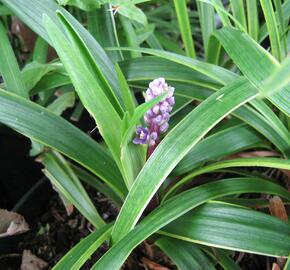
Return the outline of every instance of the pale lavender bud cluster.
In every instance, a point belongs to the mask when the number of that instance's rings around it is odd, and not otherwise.
[[[159,136],[167,131],[169,126],[168,122],[170,117],[170,113],[172,110],[175,103],[174,92],[174,88],[167,84],[164,78],[159,78],[152,81],[149,85],[149,87],[144,94],[145,102],[148,102],[155,98],[164,94],[166,94],[164,98],[157,104],[147,111],[144,117],[144,120],[148,128],[138,127],[136,132],[137,136],[133,142],[136,144],[149,144],[149,146],[155,146],[159,140]],[[141,133],[142,139],[140,136]],[[146,140],[143,138],[146,137]]]

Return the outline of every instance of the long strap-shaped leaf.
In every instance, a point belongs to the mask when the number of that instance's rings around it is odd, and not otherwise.
[[[140,243],[148,237],[177,218],[188,212],[198,206],[209,200],[228,195],[253,192],[262,193],[276,194],[289,200],[290,198],[290,193],[280,186],[268,181],[252,178],[239,178],[237,179],[231,179],[223,180],[203,185],[184,192],[174,197],[161,206],[156,209],[150,214],[137,226],[122,239],[111,248],[96,264],[92,269],[97,270],[109,269],[112,270],[119,270],[131,251]]]
[[[238,159],[226,160],[222,161],[211,164],[200,168],[193,171],[184,177],[180,180],[166,193],[165,197],[169,197],[172,193],[174,194],[178,189],[191,180],[195,177],[202,174],[211,172],[217,170],[236,167],[263,167],[282,169],[286,170],[290,170],[290,160],[286,160],[277,158],[236,158]]]
[[[77,177],[72,170],[66,161],[59,153],[55,152],[49,152],[44,154],[42,158],[42,162],[45,166],[44,173],[49,179],[65,197],[65,198],[77,208],[85,218],[86,218],[98,229],[105,225],[105,223],[94,206],[87,193]]]
[[[63,8],[56,4],[54,0],[28,0],[1,0],[1,2],[12,10],[14,14],[26,24],[35,32],[49,43],[51,44],[51,40],[49,38],[46,30],[42,22],[42,18],[43,14],[47,14],[58,26],[61,26],[57,18],[56,13],[57,10],[60,10],[64,12],[66,17],[81,36],[84,41],[92,54],[93,57],[98,64],[104,75],[108,81],[111,85],[114,92],[118,98],[119,101],[122,105],[122,101],[120,97],[120,92],[119,88],[118,81],[114,68],[114,66],[110,59],[106,54],[103,49],[93,37],[78,21],[68,14],[67,14]],[[60,30],[64,31],[61,27]]]
[[[6,30],[1,22],[0,23],[0,41],[1,39],[0,46],[0,72],[3,77],[5,85],[6,90],[13,92],[21,96],[26,97],[28,96],[24,81],[22,80],[21,75],[17,61],[7,35]]]
[[[233,154],[240,151],[247,149],[252,148],[256,146],[263,145],[263,139],[254,131],[246,125],[244,124],[228,128],[209,136],[200,142],[194,147],[191,150],[179,163],[173,171],[175,175],[181,175],[190,171],[206,162],[219,159],[222,157]],[[208,151],[209,148],[212,151]]]
[[[100,245],[109,238],[112,226],[112,223],[104,226],[98,230],[92,233],[82,240],[67,253],[53,268],[53,270],[79,270],[82,266],[91,256]]]
[[[183,240],[221,248],[278,257],[283,256],[287,256],[290,250],[290,227],[289,223],[284,222],[272,216],[266,214],[242,207],[235,206],[220,202],[216,203],[211,202],[191,211],[162,229],[162,233]]]
[[[214,34],[221,43],[231,58],[239,68],[242,72],[258,89],[263,90],[264,81],[272,74],[274,70],[280,66],[278,62],[265,50],[257,43],[246,34],[236,29],[229,27],[225,27],[215,32]],[[290,87],[286,87],[279,92],[267,97],[272,103],[282,110],[287,114],[290,115]]]
[[[187,3],[186,0],[174,0],[174,4],[177,16],[179,27],[184,45],[187,56],[194,58],[195,56],[195,50],[192,36],[190,23],[188,15],[187,7]]]
[[[120,160],[121,125],[121,119],[113,106],[105,94],[101,86],[95,78],[94,75],[89,68],[89,64],[86,58],[84,57],[85,53],[82,46],[81,46],[74,30],[68,25],[64,24],[69,40],[66,37],[52,20],[52,19],[46,16],[44,18],[44,23],[54,46],[67,71],[84,106],[94,118],[101,134],[109,148],[116,162],[121,169]]]
[[[212,270],[216,270],[216,269],[210,259],[201,251],[197,245],[169,237],[163,236],[154,243],[169,256],[178,267],[178,268],[182,270],[203,269]]]
[[[7,92],[0,89],[0,122],[14,129],[20,133],[32,139],[50,147],[62,153],[85,167],[105,181],[122,199],[126,193],[126,189],[123,183],[121,175],[116,165],[110,155],[100,146],[89,137],[78,129],[62,118],[54,114],[42,107],[15,95]]]
[[[271,49],[272,53],[277,60],[281,62],[281,40],[280,42],[281,37],[279,34],[278,27],[274,11],[273,5],[273,1],[264,0],[260,0],[260,2],[264,15],[269,35],[269,37],[271,45]]]
[[[153,196],[165,179],[177,164],[204,135],[214,126],[228,114],[238,107],[257,96],[257,91],[250,86],[247,80],[242,78],[235,81],[212,95],[194,110],[182,121],[166,136],[146,163],[136,179],[129,193],[118,217],[113,230],[112,235],[115,242],[119,240],[131,230],[137,222],[143,211]]]

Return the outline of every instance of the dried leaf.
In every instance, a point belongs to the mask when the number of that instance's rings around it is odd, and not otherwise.
[[[231,155],[226,157],[226,159],[241,158],[261,157],[273,157],[280,156],[279,153],[272,151],[253,151],[251,152],[243,152]]]
[[[0,238],[25,232],[29,230],[29,226],[25,220],[24,217],[14,212],[11,212],[4,209],[0,209]]]
[[[273,263],[272,270],[281,270],[281,269],[277,263]]]
[[[271,214],[272,215],[284,221],[288,222],[288,218],[286,210],[282,200],[277,196],[274,196],[270,201],[269,209]]]
[[[40,270],[44,269],[47,265],[47,263],[43,260],[32,254],[30,250],[24,250],[23,253],[22,257],[21,270]]]
[[[142,263],[148,267],[149,269],[156,270],[171,270],[168,268],[163,266],[148,259],[144,257],[142,259]]]

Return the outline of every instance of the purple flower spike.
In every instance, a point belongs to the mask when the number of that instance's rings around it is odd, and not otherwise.
[[[164,133],[168,130],[169,126],[168,122],[170,118],[169,114],[172,110],[175,103],[174,92],[175,89],[167,84],[164,78],[158,78],[149,83],[149,87],[144,94],[145,102],[148,102],[155,98],[164,94],[166,94],[164,98],[157,104],[147,111],[144,116],[144,120],[148,128],[143,127],[139,126],[136,131],[137,137],[132,141],[136,144],[148,144],[149,146],[148,156],[150,156],[158,144],[160,140],[160,134]]]
[[[147,144],[149,140],[150,136],[149,133],[148,128],[142,127],[143,126],[138,126],[136,131],[136,135],[137,135],[135,139],[134,137],[133,143],[136,144]]]

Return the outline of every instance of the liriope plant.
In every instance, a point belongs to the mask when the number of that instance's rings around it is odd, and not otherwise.
[[[226,250],[287,258],[290,253],[290,227],[288,223],[268,214],[253,209],[261,202],[267,209],[268,201],[244,198],[243,194],[259,193],[280,196],[286,206],[290,199],[290,193],[275,180],[249,169],[244,171],[238,168],[262,167],[290,171],[290,103],[288,43],[289,35],[290,1],[230,1],[225,5],[221,0],[177,1],[63,1],[44,0],[1,0],[9,14],[14,14],[39,35],[32,62],[20,70],[3,25],[0,25],[0,70],[4,80],[0,94],[0,122],[8,126],[31,139],[34,151],[44,165],[44,174],[96,229],[72,249],[59,262],[53,269],[79,269],[106,240],[110,248],[91,269],[120,269],[135,247],[148,238],[181,269],[215,269],[219,265],[225,269],[240,269]],[[63,110],[72,105],[70,101],[75,95],[78,101],[73,115],[77,117],[84,108],[94,119],[103,141],[98,143],[60,116]],[[106,224],[88,196],[82,182],[91,185],[108,197],[121,210],[112,224]],[[214,173],[209,183],[201,184],[195,180],[202,174],[224,172],[232,176],[217,180]],[[60,61],[45,63],[48,44],[55,49]],[[252,151],[265,150],[269,156],[263,154],[247,158],[234,155],[247,150]],[[67,93],[50,103],[56,88],[69,89]],[[74,10],[76,6],[85,10],[82,16]],[[69,12],[58,4],[69,5]]]

